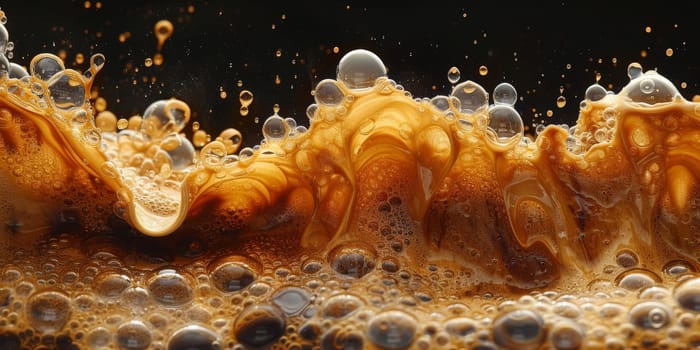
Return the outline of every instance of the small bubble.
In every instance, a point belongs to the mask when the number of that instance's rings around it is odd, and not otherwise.
[[[479,67],[478,71],[479,75],[484,76],[486,76],[488,73],[488,68],[484,65],[483,65]]]
[[[566,98],[563,96],[559,96],[556,101],[556,104],[558,108],[564,108],[566,105]]]
[[[157,39],[158,45],[158,50],[160,51],[165,41],[172,35],[174,28],[173,24],[168,20],[163,19],[158,21],[154,26],[154,33]]]
[[[448,80],[451,84],[455,84],[460,80],[461,76],[460,70],[458,68],[453,66],[448,71],[447,76]]]

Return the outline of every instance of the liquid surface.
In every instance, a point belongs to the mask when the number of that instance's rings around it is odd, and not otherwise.
[[[91,66],[84,72],[67,69],[59,56],[39,53],[25,69],[8,61],[0,85],[0,217],[7,226],[0,238],[0,348],[37,348],[180,349],[425,348],[585,349],[638,347],[679,348],[699,342],[700,277],[697,273],[698,243],[697,133],[700,104],[685,99],[669,79],[634,62],[625,69],[630,81],[617,92],[593,83],[584,92],[575,124],[542,126],[530,137],[517,108],[519,91],[509,83],[498,84],[490,91],[451,68],[447,73],[456,83],[448,95],[417,97],[393,80],[380,57],[368,50],[352,50],[338,60],[337,75],[320,80],[313,90],[314,103],[306,107],[309,128],[276,113],[260,122],[262,141],[255,147],[244,147],[240,131],[226,128],[212,141],[183,133],[192,126],[190,105],[175,98],[156,100],[137,116],[122,120],[90,103],[88,92],[107,59],[99,54],[86,58]],[[156,25],[159,47],[167,44],[167,31]]]

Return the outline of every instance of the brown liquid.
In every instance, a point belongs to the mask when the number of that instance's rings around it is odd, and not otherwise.
[[[189,106],[178,100],[157,101],[125,131],[97,134],[92,114],[81,98],[89,88],[89,77],[75,86],[76,72],[60,68],[57,75],[42,77],[37,69],[25,80],[7,79],[0,81],[0,215],[6,228],[0,239],[0,348],[76,346],[80,348],[237,348],[406,348],[499,346],[516,349],[552,348],[563,349],[674,345],[698,342],[696,314],[700,309],[700,279],[696,276],[698,250],[697,127],[700,104],[684,100],[665,78],[631,64],[629,85],[614,95],[595,85],[588,90],[574,130],[549,125],[534,140],[526,139],[507,102],[491,106],[482,88],[470,82],[456,86],[453,96],[418,101],[392,82],[370,54],[355,52],[362,61],[339,62],[353,73],[319,83],[308,132],[275,115],[265,122],[261,147],[237,151],[241,135],[230,130],[199,149],[179,134],[189,121]],[[49,65],[62,63],[56,57],[44,55]],[[516,98],[506,89],[500,102]]]

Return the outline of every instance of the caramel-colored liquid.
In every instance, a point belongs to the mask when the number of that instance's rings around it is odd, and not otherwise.
[[[700,280],[697,276],[698,241],[698,124],[700,104],[683,99],[668,79],[634,64],[629,66],[630,83],[616,95],[595,84],[587,90],[576,126],[547,126],[533,140],[524,135],[522,121],[512,106],[517,100],[514,87],[499,84],[490,105],[488,93],[471,81],[457,85],[451,95],[417,100],[387,77],[383,64],[372,52],[352,51],[339,62],[339,77],[318,83],[308,130],[276,115],[265,121],[260,147],[239,149],[242,135],[231,128],[211,142],[186,139],[181,131],[189,124],[189,106],[176,99],[158,101],[125,123],[106,113],[96,120],[84,98],[105,57],[95,56],[87,77],[63,68],[60,58],[45,54],[35,57],[26,76],[5,75],[0,82],[0,218],[6,223],[0,241],[0,348],[218,349],[271,348],[438,348],[589,349],[645,346],[670,348],[699,341]]]

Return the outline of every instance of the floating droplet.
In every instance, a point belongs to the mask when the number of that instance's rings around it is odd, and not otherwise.
[[[461,75],[460,70],[456,67],[452,66],[448,71],[447,76],[448,80],[451,84],[455,84],[460,81]]]
[[[154,33],[156,37],[158,44],[157,49],[160,51],[162,48],[165,41],[172,35],[174,28],[173,24],[168,20],[163,19],[158,21],[154,26]]]

